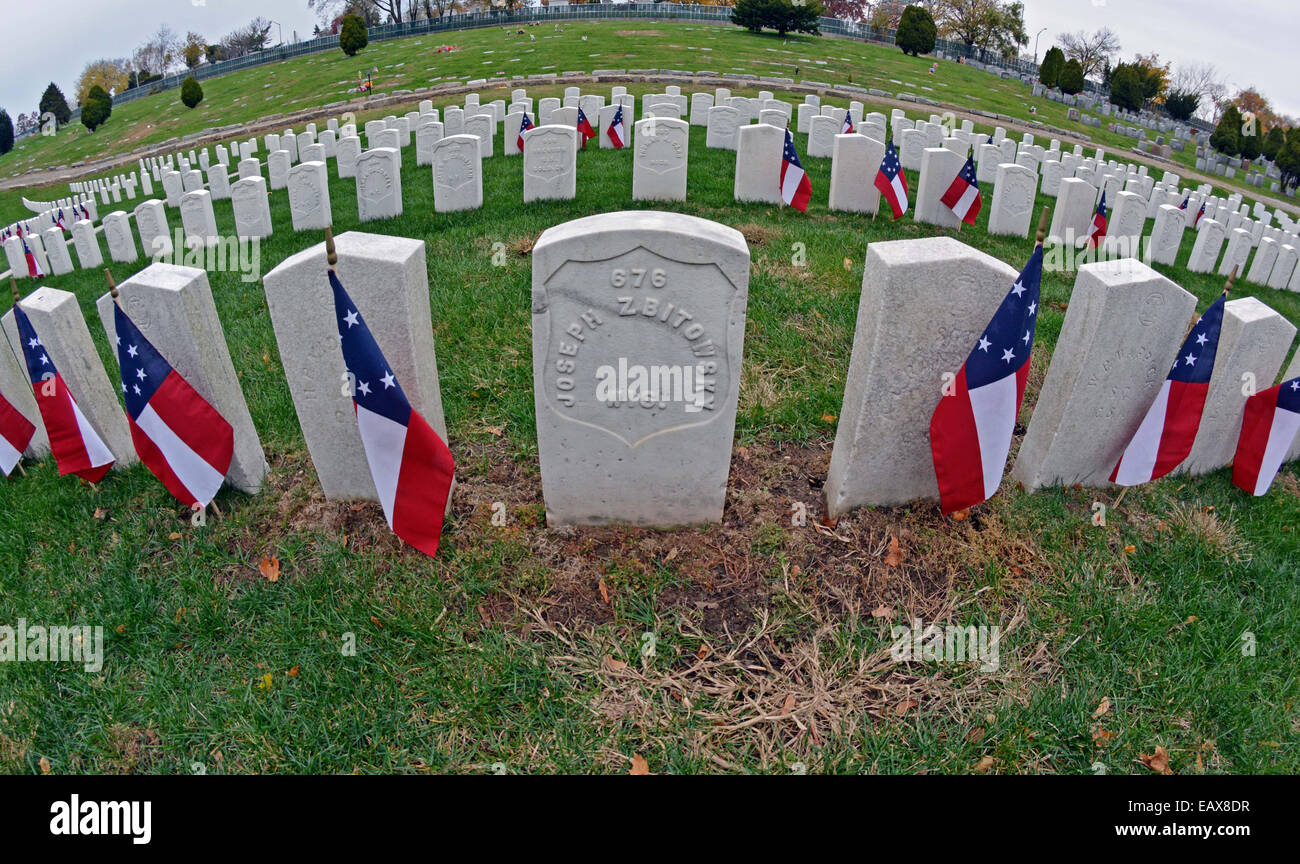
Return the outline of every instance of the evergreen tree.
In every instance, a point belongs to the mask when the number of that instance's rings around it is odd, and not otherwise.
[[[1217,125],[1210,138],[1210,146],[1220,153],[1229,156],[1234,156],[1240,154],[1240,130],[1242,121],[1240,113],[1236,106],[1230,105],[1223,112]]]
[[[39,103],[39,116],[44,116],[47,112],[52,114],[59,126],[67,124],[71,118],[71,111],[63,94],[60,89],[55,83],[51,82],[43,93]]]
[[[909,5],[904,10],[900,19],[896,34],[896,44],[906,54],[916,56],[933,51],[936,43],[937,29],[931,13],[921,6]]]
[[[1040,83],[1049,88],[1055,88],[1059,86],[1059,79],[1065,63],[1064,53],[1059,47],[1053,46],[1046,53],[1040,68]]]
[[[185,79],[181,87],[181,100],[188,108],[193,109],[203,100],[204,96],[202,89],[195,77],[192,75]]]
[[[13,149],[14,139],[14,127],[11,119],[4,109],[0,109],[0,155],[6,154]]]
[[[339,40],[340,47],[348,57],[354,56],[368,44],[368,35],[364,21],[359,15],[349,14],[342,19]]]
[[[100,85],[95,85],[90,88],[84,101],[81,106],[81,122],[90,132],[94,131],[106,121],[111,114],[112,100],[108,93]]]
[[[1085,79],[1082,67],[1078,60],[1070,59],[1064,64],[1059,78],[1058,85],[1061,91],[1067,94],[1076,94],[1083,91],[1085,84]]]

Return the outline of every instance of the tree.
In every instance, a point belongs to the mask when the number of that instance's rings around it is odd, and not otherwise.
[[[1040,66],[1040,83],[1049,88],[1056,88],[1059,83],[1059,78],[1065,63],[1064,52],[1058,47],[1052,46],[1046,53]]]
[[[39,103],[39,112],[42,117],[47,113],[52,114],[56,122],[60,126],[67,124],[71,118],[71,111],[61,90],[55,83],[51,82],[43,93]]]
[[[1110,90],[1109,101],[1121,108],[1131,111],[1139,110],[1143,102],[1143,89],[1139,72],[1133,64],[1121,63],[1111,72],[1109,86]]]
[[[1192,91],[1172,90],[1165,97],[1165,109],[1173,119],[1185,122],[1191,119],[1196,112],[1200,97]]]
[[[202,89],[195,77],[192,75],[185,78],[181,87],[181,100],[188,108],[193,109],[203,100],[204,96]]]
[[[368,44],[367,28],[361,17],[350,13],[343,18],[340,31],[339,42],[340,47],[347,56],[354,56]]]
[[[1058,34],[1057,41],[1062,47],[1067,58],[1076,60],[1080,63],[1084,77],[1099,70],[1101,66],[1118,52],[1120,48],[1119,37],[1108,28],[1103,27],[1091,34],[1082,31]]]
[[[1279,124],[1279,119],[1274,112],[1268,99],[1261,94],[1252,86],[1238,92],[1233,101],[1243,115],[1251,114],[1262,124],[1270,127]]]
[[[274,24],[269,20],[259,17],[243,27],[238,28],[225,36],[220,43],[223,59],[231,59],[244,56],[256,52],[264,50],[269,42],[269,33]]]
[[[91,88],[97,86],[109,94],[119,93],[127,88],[130,78],[127,61],[120,59],[100,59],[87,64],[77,82],[76,87],[78,104],[84,103]]]
[[[918,5],[909,5],[904,10],[901,16],[896,34],[896,43],[903,52],[915,57],[933,51],[936,43],[937,26],[929,11]]]
[[[1259,158],[1262,150],[1263,136],[1263,130],[1258,122],[1252,123],[1244,121],[1238,138],[1238,155],[1245,160],[1254,160]]]
[[[100,85],[93,85],[81,105],[81,121],[88,131],[93,132],[107,120],[111,114],[112,101],[110,96]]]
[[[1170,82],[1171,91],[1186,94],[1194,94],[1198,99],[1198,110],[1203,119],[1212,120],[1217,118],[1217,105],[1223,102],[1227,88],[1214,64],[1207,62],[1197,62],[1178,67]]]
[[[13,149],[14,139],[14,126],[8,114],[4,109],[0,109],[0,155],[6,154]]]
[[[1276,161],[1277,166],[1281,174],[1280,183],[1283,189],[1294,188],[1300,180],[1300,127],[1292,126],[1287,133],[1285,146],[1279,150]]]
[[[1029,42],[1023,19],[1023,4],[1019,2],[999,2],[995,0],[935,0],[934,5],[936,23],[941,34],[962,42],[971,49],[1003,56],[1014,55],[1016,48]]]
[[[1144,102],[1156,102],[1160,101],[1167,89],[1170,75],[1169,63],[1161,64],[1157,54],[1146,55],[1138,54],[1135,58],[1134,63],[1140,73]]]
[[[1236,156],[1240,151],[1240,140],[1241,114],[1235,105],[1229,105],[1222,113],[1218,123],[1210,138],[1210,144],[1216,151],[1229,156]]]
[[[1085,86],[1085,78],[1081,63],[1075,59],[1069,59],[1063,66],[1058,85],[1062,92],[1073,95],[1082,92]]]
[[[174,31],[164,24],[158,30],[136,49],[132,56],[131,64],[141,78],[152,76],[164,76],[180,63],[183,55],[183,44]]]
[[[871,12],[871,3],[867,0],[826,0],[823,5],[827,16],[847,21],[860,22],[866,22]]]
[[[1280,125],[1276,125],[1269,128],[1267,133],[1264,137],[1261,146],[1261,154],[1271,161],[1276,161],[1279,151],[1283,149],[1286,141],[1283,129]]]
[[[765,28],[775,30],[783,36],[791,32],[819,33],[819,18],[825,10],[818,0],[809,0],[797,4],[789,0],[738,0],[732,11],[732,22],[755,33]]]
[[[182,52],[183,59],[187,68],[192,69],[196,68],[204,58],[207,52],[207,43],[201,35],[191,31],[186,34],[185,42]]]

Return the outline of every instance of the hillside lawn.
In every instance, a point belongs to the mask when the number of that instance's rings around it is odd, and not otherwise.
[[[664,207],[738,227],[753,253],[736,441],[723,524],[683,530],[546,530],[538,470],[531,373],[529,251],[542,229],[588,214],[634,208],[630,152],[581,152],[577,199],[523,206],[519,160],[499,155],[485,162],[482,210],[434,214],[429,173],[403,152],[403,217],[358,225],[354,182],[330,176],[335,227],[424,239],[443,399],[459,485],[440,555],[431,560],[394,540],[377,505],[325,502],[302,440],[260,287],[233,271],[208,273],[226,337],[272,469],[260,496],[224,490],[202,529],[141,465],[88,488],[46,460],[0,484],[0,622],[102,625],[107,659],[97,674],[69,664],[0,664],[0,770],[7,772],[628,772],[639,753],[653,772],[1149,772],[1142,758],[1166,747],[1174,773],[1300,771],[1296,644],[1300,644],[1300,477],[1290,464],[1267,496],[1252,499],[1231,485],[1229,469],[1196,479],[1175,476],[1125,494],[1059,487],[1025,495],[1011,482],[963,521],[942,518],[933,504],[855,510],[830,529],[816,522],[852,344],[866,244],[947,233],[912,221],[827,212],[830,160],[804,158],[815,191],[809,213],[732,201],[733,153],[704,148],[704,129],[691,129],[688,202]],[[1001,625],[1000,665],[890,661],[891,626],[911,622]],[[1065,316],[1075,274],[1047,272],[1019,444]],[[42,280],[77,295],[111,379],[117,368],[93,307],[105,280],[97,270]],[[322,237],[293,233],[284,191],[271,194],[275,235],[260,245],[262,272]],[[958,239],[1021,268],[1031,241],[987,235],[984,215]],[[1221,278],[1156,267],[1207,304],[1222,290]],[[1300,297],[1238,282],[1233,296],[1255,295],[1297,323]],[[234,233],[229,201],[214,205],[222,233]],[[1091,523],[1094,501],[1109,505],[1105,527]],[[276,582],[258,571],[269,556],[280,561]],[[505,505],[507,525],[491,524],[493,502]],[[148,263],[111,267],[118,282]],[[806,526],[791,524],[797,502],[810,510]],[[497,242],[508,250],[505,266],[492,266]]]

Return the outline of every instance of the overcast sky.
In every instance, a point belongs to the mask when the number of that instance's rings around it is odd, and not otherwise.
[[[55,0],[49,4],[24,0],[0,0],[6,35],[0,57],[0,103],[12,116],[33,110],[51,77],[73,102],[73,85],[88,60],[127,56],[164,22],[180,35],[193,29],[212,41],[259,15],[280,22],[285,42],[308,37],[316,21],[305,0]],[[1109,26],[1121,39],[1121,56],[1128,60],[1135,52],[1154,53],[1176,62],[1213,61],[1234,89],[1254,85],[1283,113],[1300,116],[1300,86],[1294,73],[1294,46],[1300,13],[1296,0],[1252,0],[1248,3],[1231,3],[1220,0],[1025,0],[1027,28],[1031,41],[1041,28],[1047,28],[1037,43],[1040,58],[1060,32]],[[271,38],[280,38],[275,27]]]

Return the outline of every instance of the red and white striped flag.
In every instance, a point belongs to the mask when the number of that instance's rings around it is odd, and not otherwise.
[[[6,399],[0,394],[0,469],[7,477],[20,460],[23,453],[30,444],[35,432],[35,426]]]
[[[217,494],[233,459],[233,430],[231,424],[184,379],[143,335],[116,302],[114,313],[121,384],[133,441],[140,459],[174,496],[185,505],[206,507]]]
[[[411,406],[359,312],[332,269],[329,273],[340,337],[340,345],[352,385],[354,407],[363,448],[389,526],[400,539],[432,557],[438,550],[447,501],[454,477],[454,460],[447,446],[434,429]]]
[[[940,200],[961,220],[968,225],[974,225],[978,214],[983,206],[972,156],[968,156],[962,168]]]
[[[1294,378],[1247,398],[1242,425],[1233,463],[1233,483],[1250,494],[1260,496],[1266,494],[1277,474],[1300,430],[1300,378]]]
[[[909,206],[908,189],[905,175],[892,140],[887,144],[886,152],[873,184],[890,205],[894,218],[898,218],[906,212]]]
[[[780,177],[782,199],[785,203],[805,213],[811,196],[811,183],[800,163],[794,145],[792,133],[786,129]]]
[[[1186,338],[1161,389],[1112,472],[1109,480],[1123,486],[1137,485],[1165,476],[1185,460],[1190,453],[1198,430],[1216,357],[1226,297],[1221,295],[1207,310]]]
[[[106,475],[115,461],[114,456],[81,411],[20,305],[15,304],[13,309],[24,356],[40,413],[61,475],[72,473],[91,483],[96,483]]]

